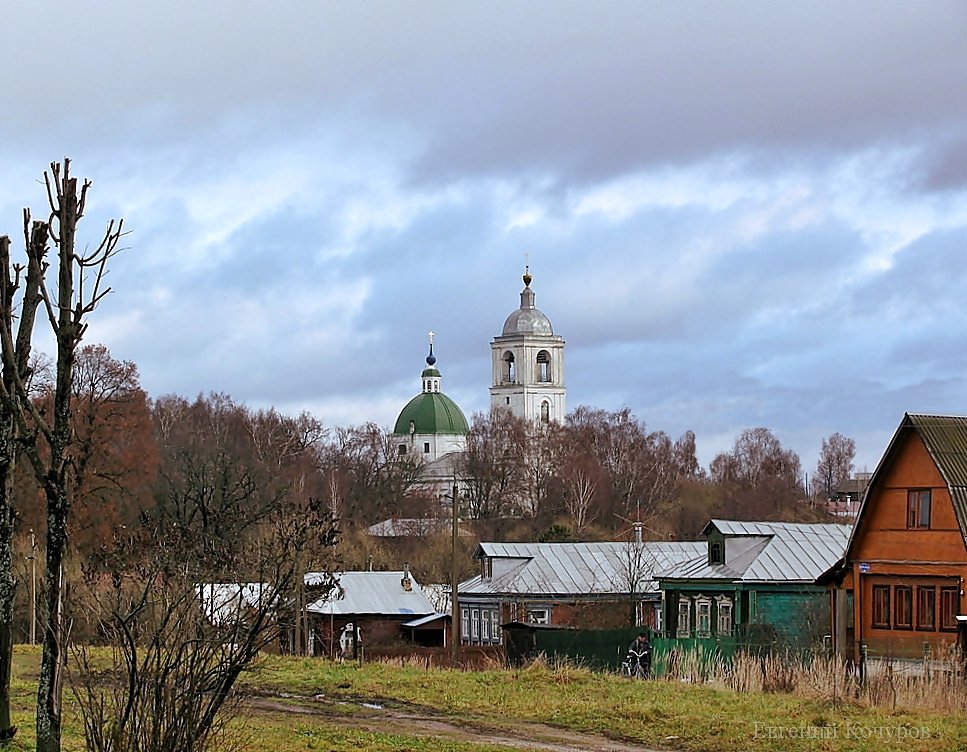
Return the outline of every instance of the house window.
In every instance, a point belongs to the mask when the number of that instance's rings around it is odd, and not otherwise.
[[[471,629],[470,633],[472,642],[479,640],[479,629],[480,613],[479,609],[471,609]]]
[[[940,591],[941,604],[940,609],[940,627],[942,631],[957,631],[957,622],[956,617],[959,612],[959,607],[960,593],[958,587],[943,587]]]
[[[550,404],[546,401],[542,401],[540,409],[540,419],[541,423],[545,424],[549,423],[550,419]]]
[[[894,589],[894,620],[893,624],[895,629],[913,629],[913,592],[911,586],[896,586]]]
[[[680,638],[690,637],[690,600],[687,598],[680,598],[678,605],[678,620],[676,636]]]
[[[463,640],[467,640],[470,633],[469,630],[469,609],[462,607],[461,612],[460,634]]]
[[[536,624],[549,624],[550,622],[548,609],[528,609],[528,622]]]
[[[424,453],[430,453],[430,443],[425,441],[424,446]]]
[[[710,546],[709,560],[710,564],[721,564],[725,562],[722,554],[722,545],[719,543],[712,543]]]
[[[931,586],[918,586],[916,589],[916,603],[917,607],[916,620],[916,626],[918,630],[927,631],[932,631],[936,629],[936,589]]]
[[[402,456],[406,454],[407,450],[406,444],[400,444],[398,447],[398,455]]]
[[[731,600],[727,598],[721,597],[717,599],[717,635],[720,637],[731,636],[733,624],[733,605]]]
[[[907,528],[929,528],[931,517],[931,492],[928,488],[927,490],[908,490],[907,511]]]
[[[481,579],[488,579],[492,578],[492,557],[485,557],[480,560],[481,570]]]
[[[701,637],[711,637],[711,600],[702,598],[696,601],[696,636]]]
[[[490,612],[484,609],[481,613],[481,642],[490,642]]]
[[[872,621],[872,626],[877,628],[890,629],[890,590],[889,586],[879,585],[874,585],[872,589],[872,604],[873,608]]]

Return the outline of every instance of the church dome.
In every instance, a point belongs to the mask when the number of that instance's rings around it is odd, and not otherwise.
[[[467,421],[462,411],[452,399],[441,393],[423,393],[410,400],[401,412],[395,424],[394,433],[398,435],[419,434],[466,434],[470,430]]]
[[[520,308],[512,312],[505,321],[502,332],[502,336],[509,336],[525,334],[532,335],[554,335],[551,323],[545,314],[535,307],[535,295],[530,286],[532,278],[527,270],[522,277],[526,288],[520,293],[521,301]]]
[[[409,401],[400,413],[394,428],[394,434],[399,435],[454,434],[466,435],[470,430],[465,416],[457,404],[441,391],[441,372],[435,367],[436,359],[433,353],[433,335],[431,331],[429,354],[426,359],[427,367],[421,373],[423,388],[421,393]]]

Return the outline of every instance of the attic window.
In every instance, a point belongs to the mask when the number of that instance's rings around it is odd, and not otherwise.
[[[724,560],[721,543],[710,543],[709,558],[709,564],[723,564]]]
[[[907,529],[920,528],[929,528],[931,517],[931,491],[928,489],[924,490],[912,490],[908,491],[907,509]]]

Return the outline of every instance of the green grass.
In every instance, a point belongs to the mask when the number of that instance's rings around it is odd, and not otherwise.
[[[319,660],[269,656],[239,682],[242,693],[277,697],[288,694],[285,703],[325,708],[324,712],[299,714],[248,709],[231,725],[247,750],[305,751],[413,750],[417,752],[486,752],[507,747],[417,736],[389,728],[383,733],[373,732],[373,716],[353,729],[344,718],[360,711],[360,701],[377,701],[389,707],[418,708],[468,725],[509,732],[526,721],[617,738],[661,748],[716,752],[747,750],[925,750],[934,751],[967,748],[967,717],[928,711],[891,711],[776,694],[738,693],[678,682],[635,681],[567,666],[556,669],[535,665],[517,670],[465,671],[372,663],[362,667]],[[31,750],[38,650],[18,647],[15,654],[13,695],[20,732],[12,749]],[[69,691],[65,692],[65,751],[84,749],[78,713]],[[927,728],[927,738],[909,738],[911,730]],[[829,739],[799,738],[826,733]],[[333,714],[345,716],[340,723],[333,722]],[[899,728],[908,738],[895,738]]]

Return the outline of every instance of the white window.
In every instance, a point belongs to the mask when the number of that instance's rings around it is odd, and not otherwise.
[[[548,609],[528,609],[528,622],[536,624],[549,624],[550,622]]]
[[[461,608],[461,622],[460,627],[462,640],[467,640],[469,636],[469,609],[465,608]]]
[[[720,596],[716,599],[717,613],[717,635],[721,637],[724,636],[731,636],[733,628],[733,604],[730,598]]]
[[[690,599],[681,596],[678,605],[678,620],[676,636],[682,638],[690,636]]]
[[[699,598],[696,602],[696,636],[701,637],[711,637],[711,600],[707,598]]]
[[[490,638],[490,612],[484,609],[481,613],[481,641],[485,642],[489,642]]]
[[[491,634],[493,642],[500,642],[501,636],[499,610],[490,611],[492,626]]]
[[[475,641],[479,640],[479,629],[480,613],[479,609],[471,609],[471,640]]]

